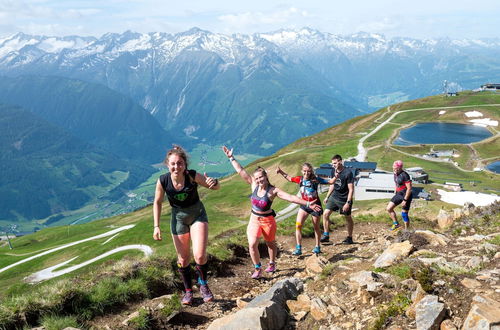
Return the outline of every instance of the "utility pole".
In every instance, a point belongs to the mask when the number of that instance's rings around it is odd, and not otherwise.
[[[6,235],[10,250],[11,249],[12,250],[13,249],[10,239],[8,235],[8,231],[6,231]]]

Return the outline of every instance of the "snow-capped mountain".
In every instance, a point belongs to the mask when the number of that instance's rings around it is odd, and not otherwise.
[[[62,38],[19,34],[0,40],[0,75],[15,76],[29,74],[62,76],[101,84],[130,97],[150,112],[164,128],[178,135],[186,135],[198,141],[205,140],[236,144],[248,151],[266,153],[307,134],[312,133],[356,115],[393,102],[441,92],[443,79],[454,82],[465,88],[475,88],[483,83],[500,78],[500,39],[480,40],[418,40],[406,38],[388,39],[382,35],[365,33],[341,36],[305,28],[300,30],[287,30],[249,35],[237,34],[229,36],[194,28],[188,31],[176,34],[156,33],[141,34],[128,31],[122,34],[109,33],[99,38],[71,36]]]

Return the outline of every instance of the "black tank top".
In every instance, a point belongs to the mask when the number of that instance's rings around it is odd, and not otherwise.
[[[193,180],[196,176],[196,170],[188,170],[189,174],[185,174],[185,178],[184,187],[180,190],[176,190],[173,185],[171,177],[171,173],[167,173],[160,176],[160,182],[168,198],[169,202],[172,207],[181,208],[185,208],[193,205],[197,203],[200,199],[198,194],[197,189],[198,184]]]
[[[268,186],[265,193],[263,197],[258,197],[257,192],[259,187],[257,186],[254,190],[251,196],[252,210],[261,213],[268,211],[271,209],[272,201],[268,196],[268,192],[272,186],[268,184]]]

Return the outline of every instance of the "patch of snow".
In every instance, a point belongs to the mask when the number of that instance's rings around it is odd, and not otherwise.
[[[446,113],[446,111],[445,110],[441,110],[440,112],[439,110],[439,115],[442,115]]]
[[[491,118],[485,118],[481,119],[477,119],[469,120],[469,122],[471,122],[475,125],[486,127],[487,126],[493,126],[497,127],[498,125],[498,121],[490,119]]]
[[[473,110],[475,111],[470,111],[465,113],[465,116],[469,118],[476,117],[481,117],[484,115],[481,112],[477,111]]]
[[[26,258],[0,269],[0,273],[18,265],[40,257],[51,253],[57,251],[85,242],[92,240],[94,240],[113,235],[121,231],[130,229],[136,225],[126,225],[107,232],[105,233],[88,238],[74,242],[70,243],[48,250],[33,256]]]
[[[136,249],[141,251],[147,256],[151,255],[153,252],[152,248],[146,245],[136,244],[134,245],[128,245],[116,248],[109,251],[101,255],[86,261],[77,265],[72,266],[61,270],[54,270],[69,263],[77,258],[77,257],[68,260],[51,267],[49,267],[41,271],[34,273],[24,279],[30,283],[36,283],[52,278],[65,274],[72,272],[78,269],[88,265],[115,253],[127,250],[134,250]]]
[[[448,203],[458,205],[463,205],[468,202],[472,203],[476,206],[486,206],[491,204],[496,201],[500,201],[500,197],[495,194],[491,194],[479,193],[471,191],[451,192],[445,191],[437,188],[437,191],[441,197],[441,200]]]

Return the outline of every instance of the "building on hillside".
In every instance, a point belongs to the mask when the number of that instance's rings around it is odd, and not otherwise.
[[[406,168],[405,170],[410,176],[413,182],[426,184],[428,183],[429,175],[420,167],[413,167],[411,168]]]
[[[355,200],[389,199],[395,194],[394,173],[382,172],[375,172],[367,173],[365,172],[363,176],[359,177],[356,183],[354,197]]]
[[[366,162],[348,161],[344,161],[344,167],[352,171],[354,176],[358,176],[362,172],[372,172],[376,170],[377,162]],[[320,177],[327,178],[332,178],[333,172],[332,173],[333,168],[331,163],[326,163],[321,165],[315,170],[315,174]]]
[[[447,189],[457,192],[459,192],[463,190],[462,184],[458,183],[450,182],[445,182],[444,184],[444,188]]]
[[[488,84],[481,85],[481,90],[484,91],[499,91],[500,89],[500,84],[494,83],[486,83]]]

